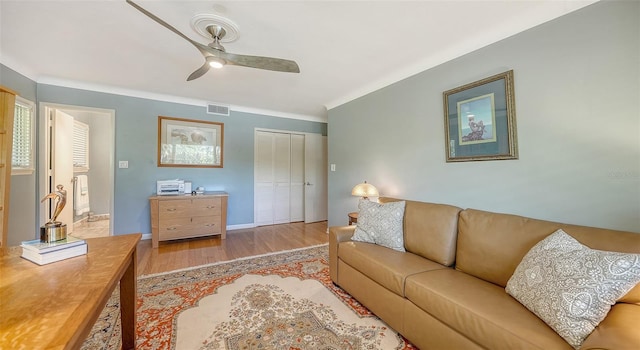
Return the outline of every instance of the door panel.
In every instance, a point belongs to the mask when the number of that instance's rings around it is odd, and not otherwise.
[[[305,187],[305,222],[308,223],[327,220],[328,211],[327,184],[327,137],[317,134],[305,134],[305,176],[306,180]]]
[[[273,133],[274,141],[274,176],[275,180],[274,185],[274,208],[273,223],[276,224],[290,222],[290,154],[291,150],[290,145],[290,134]]]
[[[52,180],[50,186],[50,193],[55,191],[58,184],[62,185],[66,191],[66,205],[56,220],[68,225],[67,226],[67,234],[73,232],[73,199],[74,195],[73,180],[74,175],[73,170],[73,131],[74,117],[56,109],[53,118],[53,137],[52,144],[53,146],[51,155],[52,159]],[[52,213],[55,203],[51,202],[51,211]]]
[[[274,157],[273,138],[270,133],[256,131],[254,138],[255,146],[254,153],[254,224],[258,226],[263,225],[268,225],[273,224],[274,197],[273,188],[274,179],[273,166]]]
[[[274,203],[273,224],[290,223],[290,187],[288,183],[276,183],[274,190]]]
[[[273,187],[272,183],[254,183],[255,199],[255,211],[254,215],[255,217],[254,222],[256,226],[264,225],[268,225],[273,224],[274,200],[274,194]]]
[[[273,165],[272,167],[274,152],[272,142],[272,137],[270,133],[262,132],[256,132],[255,137],[255,183],[271,183],[274,181],[273,174]]]
[[[290,194],[290,204],[291,222],[302,221],[304,220],[304,142],[305,136],[303,135],[291,134],[291,171]]]

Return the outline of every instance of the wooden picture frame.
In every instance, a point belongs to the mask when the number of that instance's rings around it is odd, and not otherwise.
[[[157,161],[158,167],[186,167],[209,168],[223,168],[224,129],[224,123],[170,117],[162,116],[158,116],[158,146]]]
[[[513,69],[448,91],[443,92],[444,106],[446,150],[446,162],[518,159],[516,132],[515,101],[513,75]]]

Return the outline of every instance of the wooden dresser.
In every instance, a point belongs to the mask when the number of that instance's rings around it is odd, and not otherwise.
[[[157,248],[160,241],[215,235],[221,235],[222,240],[226,238],[226,224],[228,192],[207,192],[203,195],[153,196],[149,198],[150,202],[152,241],[153,248]]]

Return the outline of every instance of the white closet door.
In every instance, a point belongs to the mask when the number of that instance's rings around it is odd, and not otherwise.
[[[290,134],[274,133],[274,160],[273,164],[274,178],[274,212],[273,223],[276,224],[290,222],[290,156],[291,152],[290,139]]]
[[[306,180],[305,191],[305,222],[308,223],[327,220],[328,211],[327,184],[328,171],[327,156],[327,137],[317,134],[307,134],[305,137],[305,176]]]
[[[254,222],[256,226],[273,224],[274,202],[274,175],[273,168],[274,156],[273,133],[256,131],[254,139],[255,141],[254,162]]]
[[[318,134],[293,134],[281,132],[255,131],[254,186],[254,225],[259,226],[300,221],[311,222],[327,220],[327,151],[326,138]]]
[[[291,136],[291,161],[290,204],[291,222],[304,221],[304,143],[305,135],[293,134]]]

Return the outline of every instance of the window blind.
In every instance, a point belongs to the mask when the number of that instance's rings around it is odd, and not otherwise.
[[[12,151],[12,174],[28,174],[32,173],[34,168],[33,159],[33,139],[34,117],[34,104],[27,100],[17,97],[15,105]]]
[[[89,127],[87,124],[74,120],[73,135],[73,157],[74,171],[85,171],[89,170]]]

